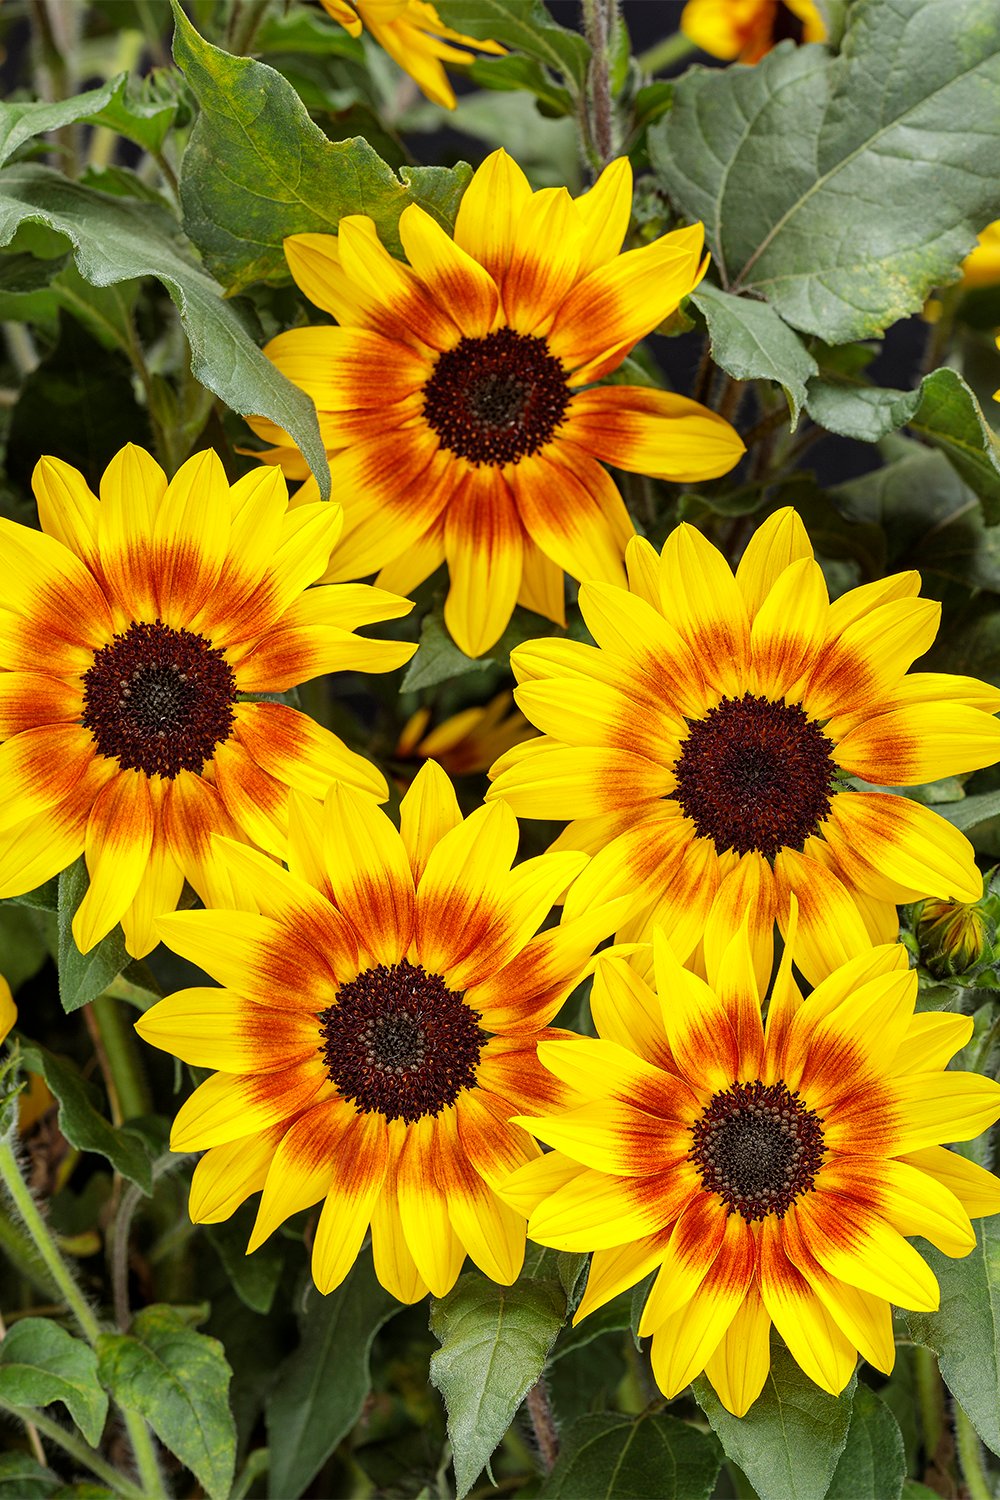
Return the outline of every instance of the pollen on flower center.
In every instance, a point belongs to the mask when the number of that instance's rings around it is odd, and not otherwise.
[[[184,629],[173,629],[159,621],[133,623],[98,652],[85,675],[82,724],[90,730],[101,755],[119,760],[121,767],[173,779],[183,770],[200,772],[218,745],[230,738],[237,684],[224,652],[200,635]]]
[[[692,1129],[693,1145],[689,1158],[699,1171],[705,1191],[719,1193],[727,1207],[727,1215],[738,1211],[748,1223],[774,1214],[781,1219],[795,1200],[812,1189],[824,1155],[824,1134],[819,1117],[781,1082],[766,1086],[758,1080],[733,1084],[715,1095]]]
[[[741,855],[755,850],[772,860],[783,846],[799,850],[830,811],[831,785],[837,768],[831,754],[833,744],[799,705],[772,701],[746,693],[741,699],[725,698],[702,719],[692,722],[674,769],[677,780],[676,799],[695,824],[698,835],[713,839],[719,854],[733,848]]]
[[[562,363],[549,352],[546,340],[503,327],[481,338],[463,337],[456,347],[440,355],[424,390],[424,417],[446,449],[476,465],[502,465],[515,462],[540,450],[552,438],[569,405],[570,393]]]
[[[476,1086],[476,1067],[486,1038],[479,1026],[480,1014],[465,1003],[461,995],[449,989],[440,976],[405,960],[368,969],[339,989],[337,1002],[319,1014],[322,1039],[320,1049],[330,1077],[344,1099],[353,1102],[359,1112],[379,1112],[389,1120],[400,1118],[410,1124],[425,1115],[434,1116],[453,1103],[462,1090]]]

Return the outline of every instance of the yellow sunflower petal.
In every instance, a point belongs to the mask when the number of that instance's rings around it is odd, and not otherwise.
[[[93,571],[98,555],[98,534],[100,505],[79,471],[59,458],[47,455],[39,459],[32,475],[32,488],[38,508],[39,518],[43,531],[71,550]]]
[[[171,1149],[176,1151],[197,1150],[228,1143],[252,1131],[263,1131],[296,1115],[314,1102],[321,1089],[330,1089],[324,1069],[311,1059],[306,1063],[273,1073],[250,1076],[216,1073],[200,1085],[181,1107],[175,1119],[171,1135]]]
[[[793,1357],[811,1380],[833,1395],[839,1395],[851,1378],[857,1361],[857,1350],[835,1319],[785,1253],[781,1223],[772,1215],[762,1222],[760,1240],[760,1288],[765,1307]]]
[[[274,1153],[283,1136],[286,1126],[283,1120],[268,1130],[257,1132],[210,1149],[198,1162],[192,1178],[189,1203],[189,1212],[193,1223],[214,1223],[226,1220],[250,1196],[262,1188]]]
[[[147,866],[154,834],[154,818],[148,778],[140,772],[122,770],[102,791],[95,802],[87,825],[86,857],[90,883],[72,921],[73,937],[81,952],[87,952],[118,922],[135,897]]]
[[[376,963],[395,963],[407,952],[413,931],[415,903],[413,879],[400,834],[371,798],[344,784],[334,783],[326,799],[324,821],[324,853],[336,904],[356,929],[363,948]]]
[[[699,483],[729,472],[739,461],[746,449],[732,425],[694,400],[648,387],[598,386],[574,395],[566,415],[566,436],[586,452],[616,468],[682,483]]]
[[[668,1317],[655,1331],[651,1348],[653,1373],[661,1390],[669,1397],[677,1394],[701,1371],[724,1337],[752,1284],[755,1266],[754,1235],[738,1213],[727,1218],[723,1245],[699,1289],[686,1305]]]
[[[634,1286],[659,1264],[663,1252],[664,1238],[662,1234],[642,1238],[634,1243],[608,1250],[595,1251],[591,1259],[585,1292],[573,1316],[574,1326],[588,1315],[607,1303],[621,1292]]]
[[[421,1277],[435,1296],[444,1296],[454,1284],[465,1258],[465,1249],[451,1225],[446,1197],[441,1186],[441,1164],[438,1158],[438,1133],[435,1120],[424,1117],[408,1127],[398,1165],[396,1182],[400,1217],[406,1244]]]
[[[475,172],[459,206],[455,227],[455,242],[477,260],[495,278],[501,277],[509,265],[515,242],[515,231],[522,212],[531,197],[531,188],[522,170],[501,147],[489,155]]]
[[[398,231],[406,256],[420,280],[437,303],[448,308],[466,337],[483,338],[491,329],[499,301],[496,283],[480,263],[464,250],[418,204],[410,204],[400,216]]]
[[[400,803],[400,834],[405,847],[415,883],[419,882],[432,852],[441,839],[463,820],[454,789],[446,772],[434,760],[426,760]]]
[[[992,1173],[957,1152],[937,1144],[908,1152],[903,1159],[948,1188],[972,1218],[1000,1212],[1000,1180]]]
[[[320,1026],[313,1015],[263,1006],[225,989],[198,987],[178,991],[157,1002],[134,1025],[143,1040],[197,1066],[244,1074],[270,1072],[296,1065],[314,1056],[321,1040]]]
[[[705,1372],[721,1402],[731,1413],[739,1417],[745,1415],[762,1390],[769,1372],[771,1319],[755,1287],[750,1287],[719,1346],[706,1362]]]
[[[784,507],[770,516],[756,528],[747,545],[736,571],[736,579],[751,618],[755,617],[777,580],[792,563],[813,556],[812,547],[802,521],[792,508]]]
[[[900,1116],[898,1128],[898,1152],[903,1153],[945,1141],[971,1140],[1000,1118],[1000,1084],[977,1073],[949,1071],[943,1073],[909,1074],[893,1079],[892,1089]]]
[[[381,1191],[388,1167],[388,1148],[386,1122],[380,1114],[359,1115],[350,1123],[332,1163],[332,1179],[320,1217],[312,1252],[312,1274],[318,1290],[325,1295],[340,1285],[353,1265],[369,1227],[373,1207]]]
[[[670,1238],[662,1253],[660,1268],[643,1309],[638,1331],[641,1338],[653,1333],[672,1315],[690,1301],[710,1271],[723,1246],[726,1234],[727,1215],[717,1197],[701,1191],[694,1196],[674,1225]]]
[[[350,1125],[357,1117],[352,1106],[337,1099],[328,1099],[308,1109],[294,1122],[283,1136],[269,1168],[247,1252],[252,1253],[291,1215],[324,1199],[330,1186],[334,1157],[344,1146]]]
[[[822,833],[843,863],[855,851],[879,872],[903,886],[927,895],[973,903],[982,896],[982,877],[975,863],[975,852],[964,834],[931,809],[903,797],[881,794],[845,793],[834,798]]]
[[[500,470],[492,465],[470,470],[449,504],[445,520],[445,550],[451,582],[444,609],[445,622],[458,647],[471,657],[483,655],[497,640],[509,622],[520,589],[523,553],[523,533],[514,498]]]

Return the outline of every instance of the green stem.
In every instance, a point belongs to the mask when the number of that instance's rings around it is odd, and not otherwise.
[[[230,31],[230,49],[234,54],[243,56],[249,53],[253,42],[270,6],[270,0],[244,0],[244,3],[234,18]]]
[[[943,1389],[934,1352],[925,1346],[917,1346],[915,1350],[915,1367],[926,1469],[935,1462],[944,1429],[945,1413]]]
[[[983,1466],[980,1440],[973,1425],[956,1400],[953,1404],[953,1416],[957,1450],[962,1475],[971,1500],[993,1500],[993,1490]]]
[[[248,1454],[241,1472],[235,1480],[228,1500],[244,1500],[253,1484],[268,1471],[270,1460],[269,1448],[256,1448]]]
[[[102,993],[93,1003],[92,1012],[98,1027],[123,1118],[123,1121],[149,1113],[152,1107],[151,1100],[134,1031],[123,1002]]]
[[[88,1342],[94,1347],[101,1332],[98,1320],[69,1271],[50,1233],[47,1225],[22,1175],[10,1139],[0,1140],[0,1174],[16,1210],[32,1238],[45,1265]],[[121,1407],[122,1414],[142,1483],[144,1500],[167,1500],[150,1433],[143,1419],[138,1414]]]
[[[160,1470],[152,1437],[144,1419],[137,1413],[119,1406],[141,1481],[143,1500],[170,1500]]]
[[[145,1493],[122,1476],[97,1452],[64,1428],[56,1421],[42,1412],[21,1408],[0,1397],[0,1408],[8,1412],[26,1425],[32,1424],[80,1464],[89,1470],[125,1500],[146,1500]]]
[[[616,13],[615,0],[582,0],[584,30],[591,49],[586,96],[581,102],[585,131],[595,165],[600,171],[615,155],[614,127],[614,110],[611,86],[609,44]]]
[[[0,1174],[18,1214],[26,1227],[46,1267],[88,1341],[94,1345],[100,1332],[98,1321],[68,1269],[22,1175],[9,1138],[0,1141]]]
[[[696,44],[680,31],[667,37],[639,56],[637,60],[644,74],[653,75],[677,63],[685,60],[698,50]]]

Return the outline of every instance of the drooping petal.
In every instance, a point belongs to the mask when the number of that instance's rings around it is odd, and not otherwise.
[[[705,1372],[723,1405],[737,1418],[745,1415],[762,1390],[769,1372],[771,1319],[754,1284],[749,1289],[721,1342],[705,1363]]]
[[[325,1198],[331,1182],[334,1158],[343,1148],[349,1128],[357,1117],[353,1107],[338,1099],[328,1099],[306,1110],[286,1131],[271,1162],[248,1247],[248,1254],[258,1248],[280,1224],[299,1210],[310,1207]]]
[[[772,1215],[762,1221],[760,1236],[760,1290],[765,1307],[793,1357],[811,1380],[833,1395],[839,1395],[850,1379],[856,1365],[857,1351],[828,1309],[785,1253],[781,1222]]]
[[[542,552],[578,581],[598,580],[624,587],[626,582],[622,553],[633,527],[612,479],[600,465],[569,443],[555,442],[536,454],[524,457],[512,468],[511,483],[521,522]]]
[[[711,1269],[725,1239],[727,1216],[716,1196],[702,1191],[695,1194],[673,1227],[670,1239],[663,1251],[660,1268],[644,1307],[638,1330],[641,1337],[654,1333],[670,1316],[690,1301]]]
[[[398,1163],[396,1184],[401,1224],[407,1247],[419,1274],[434,1296],[444,1296],[454,1284],[465,1258],[465,1249],[454,1230],[449,1216],[447,1199],[441,1184],[440,1162],[438,1156],[439,1133],[435,1120],[425,1116],[408,1127]]]
[[[373,1207],[381,1191],[388,1167],[388,1136],[384,1117],[378,1114],[358,1115],[350,1122],[332,1161],[332,1179],[320,1217],[312,1252],[312,1274],[318,1290],[324,1295],[339,1286],[353,1265],[369,1227]]]
[[[699,1289],[686,1305],[668,1317],[655,1331],[651,1351],[653,1371],[660,1389],[669,1397],[677,1394],[700,1372],[720,1344],[752,1284],[756,1261],[755,1236],[739,1214],[727,1218],[723,1244]]]
[[[451,581],[444,608],[445,622],[458,647],[471,657],[482,655],[497,641],[511,618],[521,584],[523,533],[514,499],[499,467],[486,466],[468,471],[449,504],[445,522],[445,549]]]
[[[90,883],[72,921],[73,936],[81,952],[88,952],[119,920],[134,898],[147,865],[154,835],[154,817],[148,779],[142,772],[123,770],[100,792],[88,820],[85,851]]]
[[[286,1122],[282,1121],[267,1130],[249,1135],[210,1149],[198,1162],[192,1178],[189,1203],[190,1218],[195,1223],[214,1223],[226,1220],[250,1196],[262,1188],[274,1153],[285,1132]]]

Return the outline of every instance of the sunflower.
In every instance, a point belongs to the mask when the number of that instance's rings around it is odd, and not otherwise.
[[[248,847],[217,838],[216,856],[248,894],[247,909],[176,913],[158,923],[164,941],[227,987],[189,989],[157,1003],[136,1025],[145,1040],[193,1064],[223,1070],[200,1085],[177,1115],[170,1142],[176,1151],[208,1149],[195,1172],[189,1211],[196,1222],[224,1219],[251,1194],[263,1189],[249,1249],[257,1248],[289,1215],[323,1201],[311,1257],[314,1280],[324,1294],[343,1281],[371,1225],[376,1272],[384,1287],[405,1303],[450,1290],[467,1253],[489,1277],[508,1285],[524,1260],[525,1220],[497,1198],[495,1184],[539,1150],[510,1116],[566,1099],[566,1091],[536,1063],[537,1037],[565,1036],[548,1025],[615,921],[614,909],[599,909],[534,936],[556,898],[586,862],[585,855],[547,854],[511,869],[518,840],[517,822],[506,807],[479,808],[463,821],[451,784],[441,767],[427,761],[401,804],[399,832],[372,799],[343,784],[333,784],[324,807],[293,797],[286,871]]]
[[[984,767],[1000,759],[999,691],[972,678],[906,670],[935,640],[941,606],[918,597],[919,574],[904,573],[853,589],[832,603],[800,519],[784,508],[756,531],[735,573],[702,534],[687,524],[674,529],[659,556],[647,541],[634,539],[627,554],[630,590],[593,582],[580,589],[580,609],[599,646],[554,639],[530,641],[512,653],[519,707],[544,734],[500,758],[488,796],[504,798],[520,817],[578,819],[559,842],[596,855],[569,897],[571,914],[591,899],[632,894],[636,910],[621,939],[647,938],[654,924],[662,925],[684,961],[703,937],[706,956],[720,951],[748,909],[761,986],[768,982],[774,920],[786,933],[791,894],[800,904],[795,961],[813,983],[854,953],[898,935],[896,904],[933,896],[975,902],[983,884],[966,836],[925,805],[846,780],[885,786],[914,785]]]
[[[356,638],[354,627],[407,614],[409,602],[361,585],[306,590],[327,567],[343,521],[339,506],[318,503],[289,510],[285,483],[278,471],[258,469],[230,486],[214,451],[194,454],[170,482],[147,452],[129,444],[111,460],[95,497],[78,471],[55,457],[41,458],[32,477],[42,531],[0,518],[0,554],[5,582],[0,641],[0,899],[30,891],[85,853],[91,884],[72,921],[75,941],[86,952],[120,920],[129,954],[140,958],[156,945],[154,918],[175,908],[185,878],[206,902],[232,901],[231,881],[218,868],[209,844],[213,831],[228,833],[283,855],[290,787],[321,797],[335,775],[384,800],[388,790],[379,772],[305,715],[279,702],[255,701],[246,695],[279,693],[332,670],[388,671],[409,659],[413,645]]]
[[[414,81],[431,101],[449,109],[455,109],[456,99],[442,64],[448,62],[464,64],[475,60],[470,54],[448,44],[457,42],[491,54],[504,54],[506,49],[494,41],[473,38],[447,27],[441,20],[433,6],[424,0],[321,0],[324,10],[356,38],[365,27],[375,40]]]
[[[364,215],[341,219],[338,236],[302,234],[284,241],[289,268],[304,293],[343,325],[292,329],[266,345],[269,358],[316,402],[337,495],[345,505],[345,536],[327,576],[333,581],[379,573],[378,585],[407,595],[446,559],[451,577],[444,621],[463,652],[479,656],[497,641],[518,602],[554,621],[564,622],[564,575],[624,582],[623,551],[634,528],[605,463],[657,477],[694,482],[726,473],[745,450],[727,422],[690,400],[643,385],[594,386],[696,286],[704,270],[700,223],[619,255],[631,211],[631,168],[624,157],[611,164],[590,191],[576,201],[561,187],[533,193],[518,166],[500,149],[476,171],[461,201],[453,239],[417,205],[406,207],[398,228],[409,266],[392,259]],[[257,456],[306,481],[298,496],[313,499],[316,484],[287,434],[270,422],[253,419],[254,432],[275,447]]]
[[[535,736],[536,732],[516,707],[511,693],[504,689],[486,704],[463,709],[431,727],[432,711],[428,706],[421,707],[409,719],[400,734],[394,753],[396,760],[416,764],[426,759],[435,759],[451,777],[484,772],[507,750]]]
[[[656,1270],[638,1332],[652,1335],[652,1368],[662,1392],[672,1398],[704,1369],[725,1407],[743,1416],[768,1376],[771,1322],[804,1372],[827,1392],[840,1393],[854,1370],[857,1353],[888,1374],[895,1358],[890,1303],[926,1312],[937,1309],[940,1294],[934,1274],[904,1236],[920,1235],[952,1258],[967,1255],[976,1243],[969,1216],[1000,1212],[1000,1180],[939,1143],[972,1138],[1000,1117],[1000,1084],[976,1074],[942,1069],[973,1032],[972,1018],[934,1012],[914,1014],[918,980],[901,945],[882,945],[838,968],[803,1002],[785,953],[764,1026],[746,929],[736,934],[705,982],[682,967],[658,928],[655,941],[655,992],[619,957],[598,960],[592,1011],[601,1038],[541,1043],[538,1056],[555,1077],[585,1100],[571,1110],[518,1119],[556,1151],[517,1171],[502,1189],[511,1206],[529,1214],[529,1237],[559,1250],[595,1251],[577,1321]]]
[[[680,20],[681,31],[704,52],[727,61],[736,60],[746,64],[755,64],[780,41],[793,40],[800,43],[823,42],[827,37],[826,25],[814,0],[688,0]]]

